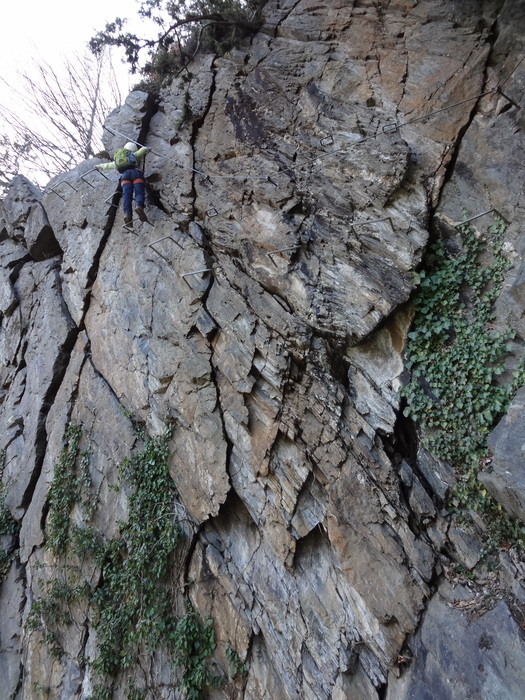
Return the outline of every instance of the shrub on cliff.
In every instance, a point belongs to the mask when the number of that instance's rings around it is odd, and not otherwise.
[[[160,83],[173,75],[192,57],[200,50],[208,50],[221,55],[235,45],[244,37],[257,30],[260,25],[260,12],[265,0],[142,0],[137,14],[141,19],[150,20],[157,29],[157,35],[152,37],[140,36],[125,29],[126,19],[117,18],[94,36],[89,43],[90,48],[96,55],[107,45],[122,47],[133,73],[140,71],[148,81]],[[140,62],[144,53],[149,58],[141,67]]]

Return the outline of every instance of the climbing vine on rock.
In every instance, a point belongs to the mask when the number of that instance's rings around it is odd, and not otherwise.
[[[143,449],[121,463],[120,472],[123,482],[129,483],[128,522],[121,523],[120,536],[106,545],[102,562],[102,582],[92,597],[98,611],[97,630],[98,653],[93,665],[96,675],[113,677],[120,668],[128,668],[136,662],[139,651],[149,652],[166,645],[175,623],[172,611],[172,603],[164,585],[170,569],[171,559],[180,537],[180,530],[173,518],[173,502],[176,494],[174,485],[168,470],[168,443],[172,431],[168,431],[163,435],[146,440]]]
[[[89,497],[89,451],[80,451],[81,427],[69,423],[64,435],[64,446],[56,465],[48,496],[49,507],[46,532],[46,545],[56,558],[56,568],[51,579],[40,582],[45,594],[33,603],[27,622],[27,629],[39,631],[53,658],[61,658],[63,651],[61,642],[65,630],[75,618],[73,607],[82,606],[83,614],[91,616],[96,632],[96,643],[93,658],[80,660],[89,667],[93,683],[90,700],[110,700],[113,696],[117,674],[136,666],[140,656],[164,649],[181,671],[180,686],[189,698],[201,697],[204,688],[217,682],[206,665],[215,647],[212,621],[201,622],[199,615],[190,606],[186,615],[178,621],[174,613],[174,601],[170,592],[170,578],[179,575],[172,570],[174,552],[181,538],[181,531],[172,513],[176,490],[169,473],[169,441],[172,435],[171,429],[152,439],[140,433],[143,447],[119,465],[120,487],[125,489],[128,497],[128,516],[126,522],[120,522],[118,536],[109,541],[89,524],[97,507]],[[126,693],[130,700],[145,696],[133,677],[129,677]],[[82,515],[82,526],[71,523],[71,513],[76,507]]]
[[[46,546],[56,555],[64,552],[69,542],[69,522],[71,510],[79,498],[80,490],[79,478],[75,467],[79,451],[79,444],[82,432],[79,426],[69,423],[64,433],[64,445],[54,469],[54,474],[48,494],[49,509],[47,519]]]
[[[5,487],[2,481],[5,462],[5,450],[0,450],[0,536],[13,536],[17,534],[19,530],[19,525],[13,517],[6,505],[6,494]],[[12,541],[10,546],[5,549],[0,547],[0,584],[8,572],[15,554],[15,548]]]
[[[415,315],[407,346],[407,366],[411,371],[411,381],[401,390],[407,404],[404,413],[420,424],[423,446],[455,467],[459,481],[449,504],[458,512],[472,509],[485,513],[491,527],[496,516],[501,538],[520,537],[520,527],[506,517],[477,479],[480,463],[487,453],[487,438],[496,421],[505,412],[514,393],[525,381],[523,366],[519,367],[511,376],[506,364],[512,350],[515,331],[496,329],[493,306],[500,292],[509,263],[502,251],[506,222],[497,216],[486,237],[482,236],[468,223],[460,227],[461,252],[450,254],[443,240],[439,239],[430,250],[427,269],[420,273],[420,285],[414,299]]]
[[[90,490],[91,483],[88,470],[89,453],[80,451],[82,428],[71,422],[65,428],[62,448],[54,469],[47,497],[48,511],[46,521],[46,534],[45,547],[55,556],[56,566],[52,578],[40,579],[39,584],[46,594],[33,601],[26,623],[26,630],[40,632],[42,643],[47,646],[52,657],[60,659],[63,653],[62,640],[64,632],[73,620],[72,608],[81,604],[87,606],[91,593],[91,586],[78,555],[83,556],[83,550],[77,544],[85,540],[92,528],[75,526],[69,521],[74,507],[86,505],[86,511],[83,515],[83,520],[88,521],[93,512]]]
[[[199,700],[201,696],[201,689],[210,686],[219,686],[223,680],[220,676],[212,674],[208,666],[208,659],[216,646],[212,620],[208,619],[203,622],[198,614],[188,602],[188,611],[177,623],[172,638],[174,647],[179,663],[183,669],[180,686],[186,693],[187,700]]]

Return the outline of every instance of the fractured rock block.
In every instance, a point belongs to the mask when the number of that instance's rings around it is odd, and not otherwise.
[[[49,223],[45,210],[40,203],[35,203],[31,208],[25,229],[24,236],[27,247],[31,255],[35,260],[40,261],[53,257],[57,255],[61,255],[62,251],[60,246]]]

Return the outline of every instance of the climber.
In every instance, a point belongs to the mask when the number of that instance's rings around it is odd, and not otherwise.
[[[148,147],[142,147],[137,150],[137,145],[132,142],[127,142],[124,147],[116,150],[114,159],[111,163],[99,164],[94,167],[99,170],[116,169],[121,173],[120,184],[122,189],[124,217],[125,224],[129,227],[133,226],[132,208],[133,194],[135,199],[135,210],[138,216],[141,221],[148,221],[144,210],[145,196],[145,185],[144,174],[138,167],[139,160],[143,158],[150,150]]]

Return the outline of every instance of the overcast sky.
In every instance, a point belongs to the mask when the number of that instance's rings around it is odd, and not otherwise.
[[[0,79],[0,105],[15,112],[23,120],[30,124],[35,117],[29,114],[15,93],[16,87],[23,87],[24,83],[20,80],[19,73],[34,74],[36,64],[42,63],[52,68],[59,76],[64,74],[64,62],[86,54],[88,41],[109,22],[118,17],[130,20],[125,28],[144,36],[148,28],[138,16],[139,0],[88,0],[82,3],[71,0],[3,0],[0,48],[0,75],[14,90],[8,87]],[[130,75],[128,64],[123,61],[125,51],[113,48],[113,63],[123,102],[132,88],[140,79],[140,75]],[[48,181],[46,176],[33,173],[30,178],[43,184]],[[3,127],[7,136],[12,137],[8,127]]]
[[[2,37],[0,43],[0,75],[11,83],[16,76],[16,71],[28,68],[34,59],[40,59],[49,64],[59,66],[64,59],[83,52],[89,39],[108,22],[118,16],[124,18],[136,17],[138,4],[135,0],[90,0],[83,2],[72,0],[4,0],[2,11]],[[121,76],[125,76],[128,70],[122,67]],[[116,63],[120,63],[120,55]]]

